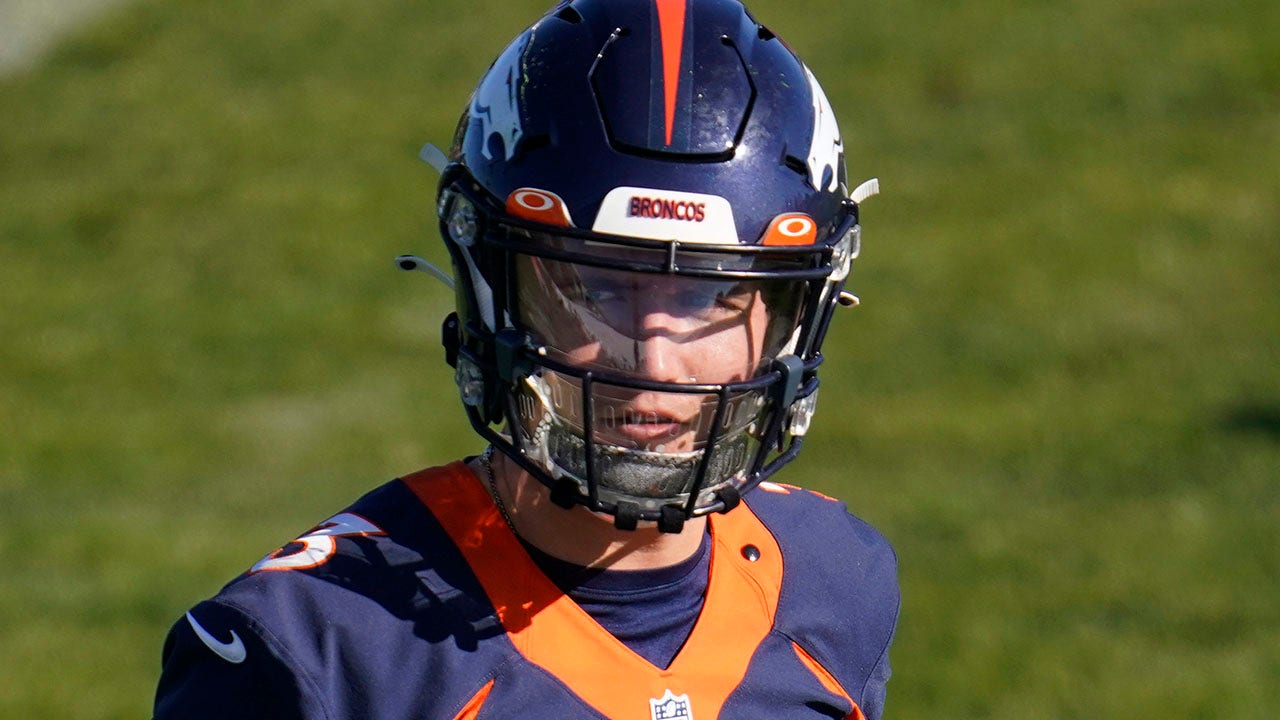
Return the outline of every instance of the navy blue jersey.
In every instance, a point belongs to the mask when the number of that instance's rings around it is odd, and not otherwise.
[[[831,499],[804,490],[766,483],[732,513],[710,516],[711,556],[705,601],[693,629],[668,667],[659,669],[612,636],[538,569],[466,464],[455,463],[390,482],[269,556],[176,622],[165,643],[155,718],[477,719],[713,720],[717,718],[879,718],[888,671],[887,656],[899,605],[894,554],[882,537]]]

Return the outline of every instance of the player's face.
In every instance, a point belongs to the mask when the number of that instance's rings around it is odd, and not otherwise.
[[[539,258],[522,257],[517,269],[522,320],[554,359],[580,368],[651,381],[716,384],[746,380],[754,376],[777,349],[766,347],[771,312],[765,302],[766,288],[762,282],[706,279],[588,267]],[[661,452],[685,452],[696,449],[708,435],[717,397],[706,393],[643,391],[597,382],[591,387],[594,439],[611,445]],[[559,416],[581,419],[581,390],[579,381],[552,373],[547,377],[553,407]]]

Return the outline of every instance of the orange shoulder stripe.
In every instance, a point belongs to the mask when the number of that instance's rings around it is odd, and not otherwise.
[[[846,720],[865,720],[865,716],[859,707],[830,672],[793,640],[792,646],[797,656],[806,667],[823,685],[829,691],[843,698],[851,704],[853,711],[846,718]]]
[[[491,679],[481,688],[455,716],[453,720],[474,720],[478,717],[480,710],[496,682]]]

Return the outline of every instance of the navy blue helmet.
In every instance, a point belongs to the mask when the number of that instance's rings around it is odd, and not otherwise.
[[[678,531],[687,518],[733,508],[742,495],[796,456],[814,410],[821,341],[835,307],[859,245],[858,207],[847,187],[842,141],[830,105],[813,75],[786,45],[734,0],[575,0],[561,3],[515,39],[483,76],[459,122],[439,186],[438,219],[457,277],[457,311],[444,322],[445,346],[471,422],[479,433],[550,489],[556,502],[610,514],[621,529],[654,520],[665,531]]]

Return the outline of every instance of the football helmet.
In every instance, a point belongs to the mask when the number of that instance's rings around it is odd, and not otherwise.
[[[557,5],[510,44],[483,76],[462,115],[440,179],[437,212],[456,277],[457,310],[443,324],[444,343],[469,419],[478,433],[549,488],[555,502],[608,514],[625,530],[647,520],[672,533],[691,517],[733,509],[740,497],[797,455],[815,409],[822,340],[842,290],[860,242],[858,207],[847,186],[841,137],[828,99],[807,67],[736,0],[575,0]]]

